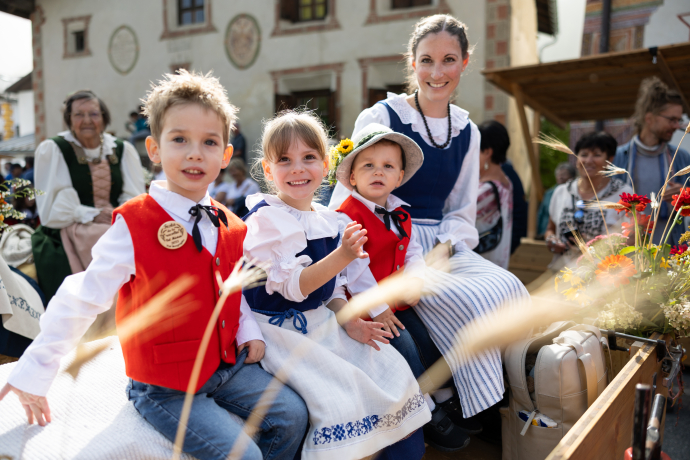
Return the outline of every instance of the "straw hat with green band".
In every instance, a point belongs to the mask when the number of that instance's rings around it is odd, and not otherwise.
[[[370,146],[383,139],[387,139],[401,145],[404,157],[403,165],[405,173],[401,185],[407,182],[417,171],[421,166],[424,159],[422,150],[415,141],[403,134],[392,131],[389,127],[372,122],[355,135],[352,140],[346,139],[330,149],[329,153],[330,165],[329,180],[332,184],[339,180],[347,189],[352,190],[350,183],[351,168],[357,154]]]

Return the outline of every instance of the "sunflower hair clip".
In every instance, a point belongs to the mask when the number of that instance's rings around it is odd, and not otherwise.
[[[334,185],[337,181],[336,176],[336,172],[338,167],[346,156],[354,150],[354,143],[348,138],[342,140],[336,145],[331,147],[328,154],[329,160],[329,169],[328,180],[330,185]]]

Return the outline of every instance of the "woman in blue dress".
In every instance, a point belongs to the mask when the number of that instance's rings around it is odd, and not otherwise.
[[[464,356],[458,351],[456,333],[469,323],[501,307],[515,306],[529,297],[522,283],[512,274],[484,259],[472,250],[478,243],[478,235],[475,225],[479,170],[480,136],[476,125],[469,119],[468,112],[450,103],[469,58],[470,52],[465,25],[450,15],[436,15],[421,20],[415,27],[408,46],[408,61],[413,94],[388,94],[388,98],[363,111],[355,122],[355,133],[370,123],[380,123],[412,138],[422,147],[425,159],[422,167],[409,181],[395,191],[395,195],[411,205],[407,208],[413,220],[413,230],[428,256],[426,261],[447,261],[450,268],[444,271],[428,268],[425,274],[427,292],[416,307],[403,311],[399,318],[415,339],[423,362],[427,368],[443,356],[452,372],[456,392],[449,389],[437,391],[434,397],[457,424],[471,432],[481,431],[481,426],[468,418],[496,404],[503,398],[504,388],[500,350],[496,348],[471,357]],[[338,183],[331,199],[330,208],[335,210],[350,192]]]

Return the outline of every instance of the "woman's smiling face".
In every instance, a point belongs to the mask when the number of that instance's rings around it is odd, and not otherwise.
[[[429,34],[419,42],[414,60],[412,64],[421,96],[425,97],[432,101],[449,100],[460,81],[460,76],[467,66],[468,58],[464,58],[458,38],[444,31],[436,34]]]

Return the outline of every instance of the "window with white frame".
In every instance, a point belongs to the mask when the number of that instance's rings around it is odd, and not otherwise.
[[[216,30],[212,23],[212,19],[211,0],[162,0],[163,4],[163,15],[164,29],[160,39],[174,38],[202,33],[215,32]]]
[[[67,18],[63,19],[63,40],[64,44],[63,57],[68,58],[87,56],[91,55],[89,44],[89,25],[91,16],[86,16]]]

